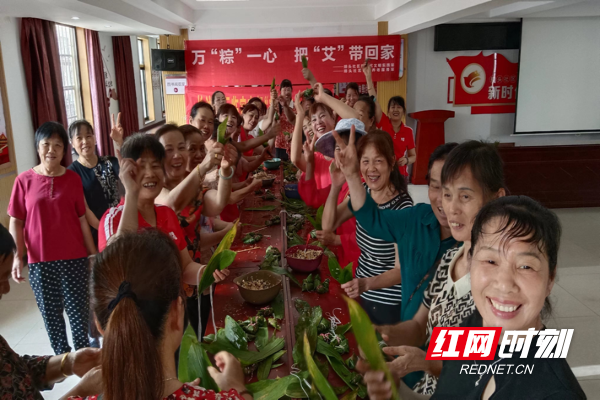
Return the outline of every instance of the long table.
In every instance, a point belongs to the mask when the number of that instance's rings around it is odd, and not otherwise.
[[[224,318],[228,315],[237,320],[244,320],[255,315],[260,307],[245,303],[232,279],[246,273],[259,270],[259,265],[263,260],[268,246],[274,246],[282,252],[282,267],[288,267],[284,255],[287,248],[286,221],[288,217],[278,201],[265,201],[255,195],[250,195],[245,199],[241,208],[241,232],[234,242],[231,249],[238,252],[234,263],[229,267],[231,274],[225,281],[215,286],[213,297],[213,312],[217,329],[224,326]],[[290,375],[293,362],[292,351],[295,341],[295,328],[299,315],[294,306],[294,299],[298,298],[307,302],[312,306],[321,306],[325,318],[333,315],[339,319],[341,324],[349,323],[349,313],[345,302],[341,296],[344,292],[339,283],[331,277],[328,267],[328,259],[325,255],[318,270],[312,273],[319,272],[322,281],[330,277],[329,293],[319,294],[315,292],[302,292],[300,288],[284,276],[282,280],[282,288],[285,310],[284,318],[281,323],[281,330],[275,333],[279,337],[284,337],[286,354],[282,358],[283,366],[271,370],[269,379]],[[279,200],[283,182],[283,175],[281,167],[278,171],[268,171],[278,177],[270,189]],[[263,238],[259,243],[252,245],[242,244],[244,234],[260,229],[259,233],[263,234]],[[343,356],[345,358],[358,353],[356,341],[353,334],[350,332],[345,335],[349,339],[350,352]],[[279,212],[281,216],[281,224],[261,229],[258,225],[264,226],[264,222]],[[341,386],[345,384],[330,367],[328,379],[333,386]],[[242,211],[246,208],[264,206],[267,205],[278,205],[276,211]],[[300,284],[309,274],[293,272]],[[304,238],[313,229],[309,224],[299,234]],[[214,333],[211,314],[207,328],[206,334]],[[257,380],[255,376],[247,377],[247,383]],[[270,336],[275,332],[269,326]]]

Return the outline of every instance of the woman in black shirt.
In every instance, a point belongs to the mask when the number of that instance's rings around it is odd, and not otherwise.
[[[506,331],[533,329],[537,331],[545,330],[542,320],[542,310],[549,305],[547,299],[550,294],[555,280],[561,229],[557,215],[526,196],[508,196],[492,201],[483,207],[478,214],[471,232],[471,249],[468,255],[470,263],[471,289],[477,311],[462,324],[466,327],[501,327],[500,344]],[[500,345],[493,361],[477,361],[478,365],[495,366],[495,374],[487,369],[480,374],[467,374],[474,361],[445,361],[435,392],[431,399],[492,400],[500,399],[555,400],[582,399],[586,397],[571,370],[565,358],[534,358],[539,349],[538,337],[534,336],[526,358],[521,358],[520,352],[513,352],[512,358],[499,358]],[[387,382],[383,381],[380,372],[369,371],[365,376],[371,400],[388,399]],[[528,365],[532,373],[522,373],[525,368],[520,365]]]
[[[78,159],[71,164],[68,168],[75,172],[81,177],[87,206],[89,210],[85,215],[91,227],[92,234],[97,247],[98,241],[98,224],[106,210],[117,205],[120,201],[119,184],[119,164],[116,157],[106,156],[97,156],[96,151],[96,139],[91,124],[85,120],[79,120],[72,123],[69,127],[69,136],[72,146],[78,154]],[[119,113],[118,122],[114,125],[114,114],[111,136],[114,140],[115,147],[119,148],[123,138]]]

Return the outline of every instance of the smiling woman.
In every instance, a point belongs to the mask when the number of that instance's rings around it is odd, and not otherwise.
[[[34,136],[41,164],[20,174],[15,181],[8,209],[10,217],[10,231],[18,246],[13,265],[13,279],[17,282],[23,282],[22,270],[24,266],[23,251],[27,247],[30,281],[53,348],[57,355],[70,351],[63,315],[65,305],[72,329],[74,345],[77,349],[89,346],[88,331],[88,275],[87,256],[97,252],[85,215],[86,209],[81,180],[77,174],[60,165],[68,145],[68,136],[63,126],[55,122],[47,122],[38,128]]]
[[[481,209],[473,226],[469,253],[472,294],[477,308],[473,315],[464,321],[462,326],[477,327],[501,327],[503,332],[510,330],[545,330],[542,320],[544,308],[555,281],[561,230],[559,221],[556,215],[528,197],[522,196],[509,196],[492,201]],[[467,400],[496,398],[559,399],[584,399],[585,395],[564,358],[534,358],[535,348],[533,343],[527,355],[518,350],[510,359],[501,359],[497,351],[493,360],[476,362],[480,365],[525,364],[531,367],[531,374],[506,373],[461,374],[460,370],[466,364],[469,369],[474,361],[446,361],[440,376],[437,389],[432,399],[462,398]]]

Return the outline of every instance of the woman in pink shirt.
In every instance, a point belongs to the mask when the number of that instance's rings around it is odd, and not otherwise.
[[[10,217],[10,231],[17,244],[17,252],[13,262],[12,277],[18,283],[23,282],[22,270],[24,266],[23,249],[27,247],[30,281],[38,307],[42,314],[52,347],[56,354],[68,353],[71,349],[68,342],[63,314],[65,307],[70,322],[75,349],[89,347],[88,329],[89,312],[87,256],[95,254],[96,250],[89,226],[85,217],[86,207],[81,179],[76,173],[61,166],[62,159],[69,146],[69,139],[63,126],[55,122],[46,122],[34,133],[40,164],[20,174],[15,181],[8,209]]]

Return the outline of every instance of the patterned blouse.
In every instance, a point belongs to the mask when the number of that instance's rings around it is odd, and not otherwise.
[[[281,131],[278,135],[275,140],[275,147],[281,149],[285,149],[289,153],[291,146],[291,142],[286,139],[285,132],[287,132],[291,135],[294,131],[295,126],[288,120],[286,116],[281,107],[278,107],[281,109],[277,111],[280,113],[280,117]],[[296,113],[295,109],[291,108],[292,112]]]
[[[434,327],[457,327],[474,312],[475,306],[471,292],[470,277],[468,273],[457,281],[453,281],[451,273],[457,261],[464,254],[464,246],[457,248],[451,248],[443,255],[437,270],[424,294],[423,303],[429,310],[426,332],[426,345],[427,347]],[[437,385],[437,377],[426,373],[413,389],[416,393],[433,395]]]
[[[235,389],[225,392],[224,391],[217,393],[211,390],[206,390],[202,388],[188,385],[189,384],[184,384],[181,388],[164,399],[165,400],[245,400]],[[70,397],[69,400],[102,400],[102,395],[92,396],[83,398],[79,397]]]
[[[39,391],[53,388],[45,384],[44,379],[48,360],[53,356],[19,356],[13,351],[3,337],[0,335],[0,392],[2,400],[44,400]]]

